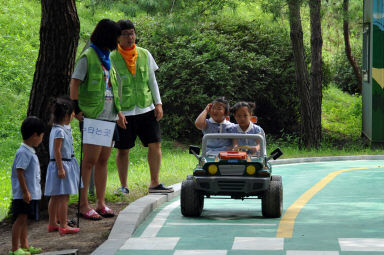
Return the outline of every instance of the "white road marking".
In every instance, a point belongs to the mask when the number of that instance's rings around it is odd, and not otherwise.
[[[120,249],[121,250],[173,250],[178,242],[180,238],[178,237],[160,237],[156,238],[154,237],[146,238],[141,237],[137,238],[129,238]]]
[[[232,248],[232,250],[284,250],[284,238],[278,238],[256,237],[235,237],[234,242]]]
[[[300,250],[291,250],[286,252],[286,255],[339,255],[339,252],[337,251],[320,251]]]
[[[267,224],[249,223],[167,223],[167,225],[184,226],[268,226],[273,227],[277,225],[278,224]]]
[[[176,250],[173,255],[225,255],[227,254],[227,250]]]
[[[378,238],[338,238],[339,244],[342,252],[343,251],[384,251],[384,239]]]

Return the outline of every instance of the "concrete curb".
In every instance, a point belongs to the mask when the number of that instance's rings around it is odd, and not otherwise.
[[[162,204],[171,200],[180,195],[181,183],[177,183],[172,186],[174,189],[174,193],[164,194],[150,194],[137,200],[130,204],[123,210],[119,213],[109,236],[107,240],[94,251],[91,255],[114,255],[120,248],[132,235],[136,229],[145,219],[150,213]],[[359,160],[384,160],[384,155],[360,155],[358,156],[344,156],[322,157],[297,158],[273,160],[271,161],[272,165],[276,165],[311,162],[332,161]]]
[[[359,155],[355,156],[338,156],[318,157],[298,158],[282,159],[274,160],[270,161],[272,165],[290,164],[297,163],[313,162],[330,161],[336,161],[357,160],[384,160],[384,155]]]
[[[180,195],[181,183],[178,183],[171,186],[174,189],[174,193],[164,194],[150,194],[137,200],[130,204],[123,210],[119,213],[109,236],[107,240],[94,251],[90,255],[111,255],[115,254],[126,241],[131,237],[133,233],[136,229],[145,219],[149,214],[165,202],[169,201]]]

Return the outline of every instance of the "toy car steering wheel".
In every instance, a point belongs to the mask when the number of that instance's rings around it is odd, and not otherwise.
[[[243,146],[238,146],[233,149],[233,150],[238,152],[241,151],[246,152],[251,151],[252,147],[250,146],[245,145]]]

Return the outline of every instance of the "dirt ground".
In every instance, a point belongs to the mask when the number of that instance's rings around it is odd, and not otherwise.
[[[90,254],[107,239],[110,232],[117,217],[109,218],[105,218],[99,221],[92,221],[80,218],[80,232],[76,234],[62,236],[57,232],[50,233],[47,231],[48,221],[48,217],[47,212],[41,212],[39,221],[30,221],[28,228],[28,241],[31,246],[42,248],[43,252],[56,251],[70,249],[78,249],[78,254],[83,255]],[[12,223],[4,221],[0,222],[0,255],[7,255],[11,247],[11,233]],[[117,214],[127,206],[129,202],[108,202],[107,205]],[[70,206],[68,217],[70,219],[76,219],[76,215],[77,211],[76,206]],[[90,206],[94,208],[94,204]]]

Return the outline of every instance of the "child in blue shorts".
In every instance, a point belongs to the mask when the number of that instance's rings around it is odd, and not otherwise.
[[[27,224],[28,218],[38,219],[38,202],[41,198],[40,173],[40,164],[35,149],[42,141],[44,133],[44,123],[36,117],[30,116],[24,120],[21,127],[21,131],[23,142],[16,153],[12,168],[11,180],[13,197],[12,206],[12,212],[14,219],[12,230],[12,248],[9,252],[10,255],[25,255],[41,253],[42,249],[29,246],[27,236]]]
[[[263,148],[262,156],[266,155],[265,136],[264,130],[259,126],[252,122],[251,119],[255,106],[255,104],[242,101],[237,103],[231,108],[231,112],[235,119],[237,123],[231,128],[231,133],[250,134],[260,134],[264,139],[264,144]],[[260,151],[260,144],[255,140],[243,139],[239,139],[234,141],[234,151],[238,147],[242,146],[246,146],[250,148],[251,155],[257,153]]]
[[[227,100],[223,97],[219,97],[206,106],[204,110],[200,114],[195,121],[195,125],[198,129],[202,131],[204,135],[210,133],[229,133],[231,129],[234,124],[225,119],[229,114],[229,104]],[[207,143],[207,154],[216,153],[220,151],[226,151],[232,149],[232,141],[229,139],[210,139]],[[207,114],[211,115],[209,119],[207,119]]]

